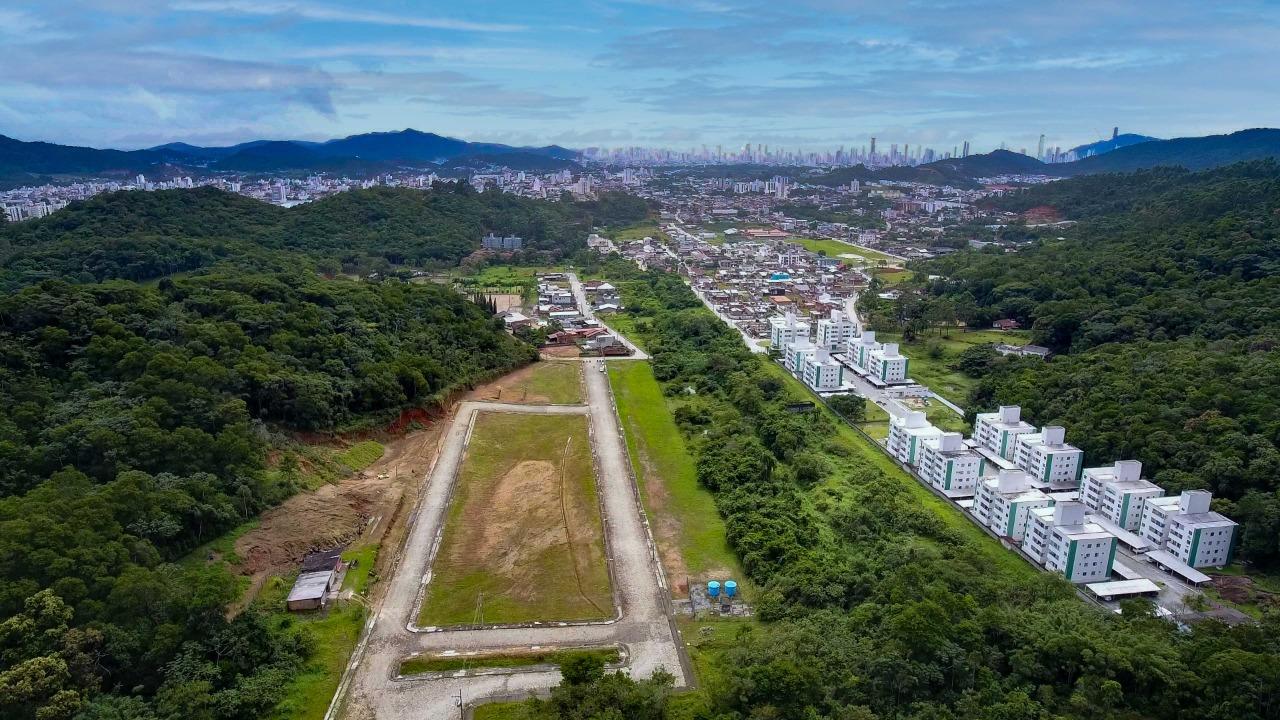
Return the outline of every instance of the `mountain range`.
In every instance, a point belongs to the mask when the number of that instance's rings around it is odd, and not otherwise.
[[[401,131],[360,134],[324,142],[259,140],[226,147],[203,147],[182,143],[170,143],[143,150],[125,151],[20,141],[0,135],[0,187],[35,183],[76,176],[226,172],[254,173],[301,172],[330,172],[356,175],[373,174],[406,167],[458,172],[503,166],[519,170],[544,172],[577,167],[578,152],[561,146],[519,147],[494,143],[472,142],[411,129]],[[1220,135],[1159,140],[1139,135],[1124,135],[1078,148],[1097,153],[1074,162],[1047,164],[1029,156],[1004,150],[944,160],[913,167],[874,169],[840,168],[823,180],[844,182],[850,179],[886,179],[972,186],[974,179],[1009,174],[1039,174],[1059,177],[1134,170],[1158,166],[1178,166],[1198,170],[1248,160],[1280,156],[1280,129],[1261,128]]]
[[[411,129],[401,131],[360,134],[324,142],[258,140],[225,147],[204,147],[183,143],[170,143],[143,150],[125,151],[60,145],[42,142],[26,142],[0,135],[0,181],[10,185],[21,182],[37,182],[56,176],[215,171],[258,173],[297,171],[320,171],[359,174],[373,174],[403,167],[431,168],[445,162],[474,157],[476,162],[491,165],[507,154],[521,169],[547,171],[574,166],[578,152],[555,145],[539,147],[519,147],[496,143],[472,142]]]
[[[1110,138],[1074,147],[1069,151],[1072,157],[1079,159],[1107,153],[1120,148],[1160,139],[1154,137],[1137,134],[1127,133],[1114,135]]]

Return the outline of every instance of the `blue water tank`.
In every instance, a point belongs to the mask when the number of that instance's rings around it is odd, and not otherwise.
[[[720,583],[717,581],[711,581],[707,583],[707,592],[710,598],[714,598],[718,597],[720,592]]]
[[[737,583],[731,579],[724,582],[724,591],[726,596],[731,598],[736,595]]]

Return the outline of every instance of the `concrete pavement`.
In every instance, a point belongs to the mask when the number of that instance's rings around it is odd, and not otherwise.
[[[413,653],[559,645],[623,644],[630,655],[625,672],[641,678],[662,667],[676,676],[678,686],[688,683],[687,661],[679,647],[670,608],[670,597],[633,478],[606,374],[584,367],[587,406],[535,406],[477,402],[460,403],[416,509],[404,551],[398,559],[385,596],[366,625],[365,634],[352,658],[326,720],[339,717],[386,720],[456,717],[458,692],[466,705],[547,690],[559,682],[559,671],[540,670],[499,675],[433,678],[397,678],[400,661]],[[606,531],[606,552],[609,557],[618,616],[609,621],[575,624],[552,623],[530,627],[495,627],[455,630],[417,627],[416,620],[423,593],[431,578],[430,564],[438,548],[450,499],[476,414],[483,411],[588,415]]]

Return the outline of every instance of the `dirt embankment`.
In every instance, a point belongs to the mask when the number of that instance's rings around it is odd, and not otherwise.
[[[418,488],[435,458],[442,427],[447,421],[436,412],[412,418],[426,427],[377,438],[384,444],[384,456],[367,468],[337,482],[325,485],[313,492],[299,493],[264,514],[259,525],[242,536],[235,542],[235,551],[240,560],[235,569],[253,579],[245,600],[253,597],[263,582],[272,575],[284,575],[297,570],[302,557],[311,551],[349,544],[381,544],[386,548],[396,548],[403,538],[408,513],[416,501]],[[379,553],[375,573],[387,570],[394,557],[394,552]],[[402,425],[397,421],[390,429],[397,432]]]

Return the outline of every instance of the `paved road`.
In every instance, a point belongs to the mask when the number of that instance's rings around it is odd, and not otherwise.
[[[678,684],[685,685],[685,673],[670,618],[669,596],[639,502],[614,408],[607,375],[588,365],[584,370],[588,402],[587,406],[533,406],[465,401],[458,407],[422,496],[405,547],[380,607],[375,609],[342,684],[332,715],[361,719],[396,720],[458,717],[455,699],[459,690],[466,704],[476,704],[487,698],[518,696],[547,689],[559,682],[559,672],[547,671],[456,678],[395,680],[400,660],[414,652],[579,644],[626,644],[630,657],[627,672],[643,678],[661,666],[676,675]],[[608,552],[612,560],[615,597],[620,603],[620,617],[613,621],[594,624],[436,631],[416,626],[417,611],[443,524],[456,473],[464,457],[474,416],[481,411],[588,415],[597,467],[597,481],[605,512]]]
[[[631,349],[632,353],[629,357],[621,359],[631,359],[642,360],[649,359],[649,356],[645,353],[628,338],[607,325],[604,320],[595,315],[587,298],[583,287],[576,273],[567,273],[571,286],[571,290],[579,307],[579,311],[585,318],[595,320],[605,327],[626,346]]]

